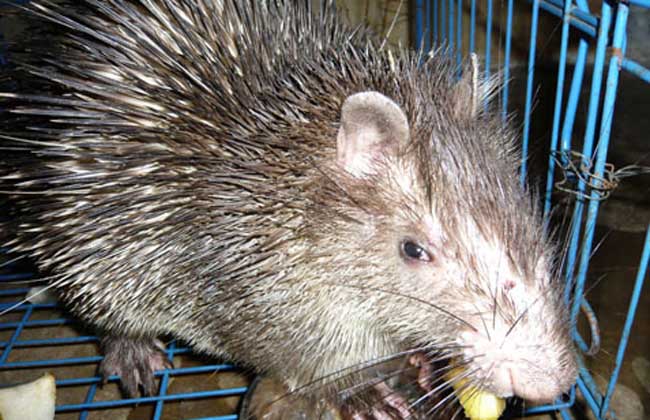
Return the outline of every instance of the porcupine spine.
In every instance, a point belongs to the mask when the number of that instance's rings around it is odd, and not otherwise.
[[[11,114],[46,118],[48,130],[8,133],[33,142],[17,142],[37,159],[21,157],[20,168],[5,176],[5,191],[14,191],[21,225],[18,239],[9,243],[15,251],[26,251],[37,257],[43,269],[53,269],[75,311],[83,315],[93,308],[89,318],[107,328],[114,327],[107,301],[114,299],[128,305],[147,306],[137,300],[148,295],[152,315],[174,297],[191,292],[176,285],[209,278],[225,284],[251,277],[258,281],[279,277],[298,261],[285,261],[279,273],[280,248],[300,237],[305,209],[312,204],[300,192],[313,187],[313,171],[319,161],[332,156],[339,106],[349,93],[371,86],[400,95],[395,73],[414,68],[417,58],[393,56],[381,51],[364,30],[348,31],[338,24],[329,6],[317,15],[294,3],[256,2],[249,3],[86,1],[85,5],[101,12],[102,19],[89,19],[80,11],[60,8],[46,1],[32,4],[32,14],[76,36],[65,36],[54,52],[34,42],[28,56],[15,51],[20,71],[26,70],[39,81],[39,93],[4,96],[16,101]],[[161,292],[145,294],[144,287]],[[100,283],[106,293],[96,293]]]
[[[331,9],[315,15],[298,3],[282,2],[90,1],[84,4],[100,12],[101,19],[60,9],[43,1],[32,6],[34,13],[61,26],[75,36],[66,36],[55,53],[36,47],[38,62],[25,61],[21,67],[41,79],[51,94],[20,95],[18,105],[11,107],[14,115],[44,115],[49,129],[14,133],[41,143],[16,142],[30,148],[36,162],[25,159],[20,169],[5,177],[9,190],[16,188],[21,228],[13,249],[30,253],[57,276],[66,301],[75,312],[100,327],[130,335],[176,333],[203,349],[216,352],[222,340],[237,344],[242,335],[260,331],[237,332],[253,305],[262,313],[282,300],[287,278],[299,280],[309,257],[306,239],[320,229],[337,236],[336,225],[322,222],[339,217],[338,208],[357,204],[321,171],[333,159],[341,104],[351,94],[366,90],[380,91],[402,105],[414,127],[428,127],[450,116],[455,82],[447,60],[438,56],[421,63],[418,55],[381,49],[363,30],[351,31],[338,24]],[[221,338],[205,338],[218,312]],[[460,156],[443,157],[454,164],[469,155],[459,148]],[[428,167],[431,148],[424,148],[422,167]],[[241,356],[255,361],[242,345]],[[23,201],[18,194],[36,192]],[[488,161],[499,153],[486,153]],[[472,188],[480,202],[481,192]]]

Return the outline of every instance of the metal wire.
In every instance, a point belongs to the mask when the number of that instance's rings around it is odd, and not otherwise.
[[[58,318],[38,319],[60,308],[57,303],[24,303],[16,307],[15,302],[23,301],[29,291],[27,288],[0,289],[0,298],[8,301],[0,304],[0,313],[11,307],[15,307],[0,318],[0,332],[10,332],[10,338],[0,342],[0,371],[27,371],[32,372],[36,369],[44,372],[66,366],[97,365],[103,358],[99,355],[79,357],[74,355],[74,345],[98,342],[97,337],[90,335],[82,335],[74,337],[56,337],[63,332],[57,327],[75,324],[74,320],[66,316]],[[56,407],[56,413],[79,413],[79,419],[86,419],[92,410],[108,410],[139,405],[152,404],[155,408],[152,419],[157,420],[162,418],[164,404],[168,402],[191,400],[217,400],[221,398],[245,395],[247,387],[235,387],[194,392],[170,392],[169,386],[171,378],[182,376],[195,376],[202,379],[204,374],[216,374],[235,371],[235,367],[228,364],[203,364],[205,365],[168,369],[156,372],[155,376],[161,380],[158,394],[150,397],[124,398],[96,401],[95,397],[102,380],[99,376],[78,376],[57,379],[55,383],[58,389],[73,387],[86,387],[85,397],[82,402],[73,404],[61,404]],[[56,354],[67,354],[69,349],[70,357],[28,359],[25,350],[35,348],[56,348]],[[27,330],[36,328],[47,328],[52,338],[42,339],[22,339],[20,335]],[[174,356],[190,353],[190,348],[178,347],[173,341],[166,350],[171,361]],[[234,420],[238,418],[237,413],[209,418],[213,420]],[[10,279],[11,275],[0,275],[0,286]],[[118,376],[108,377],[108,383],[119,381]],[[16,315],[20,316],[18,321],[3,321]]]

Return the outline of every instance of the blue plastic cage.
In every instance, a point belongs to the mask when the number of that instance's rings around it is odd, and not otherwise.
[[[650,84],[650,70],[626,56],[627,38],[626,26],[631,7],[650,9],[649,0],[640,0],[599,3],[599,10],[590,9],[586,0],[540,0],[524,1],[504,0],[498,5],[505,6],[503,19],[494,18],[494,0],[415,0],[411,3],[414,44],[426,51],[442,46],[460,62],[468,53],[483,51],[485,77],[500,71],[506,81],[498,105],[505,120],[510,113],[509,100],[511,94],[514,6],[530,8],[530,28],[525,77],[525,99],[523,104],[521,181],[526,182],[535,83],[540,11],[556,18],[561,29],[546,181],[544,193],[544,215],[549,216],[559,171],[571,181],[571,192],[575,197],[565,265],[566,299],[571,302],[572,332],[578,348],[588,354],[591,346],[576,327],[580,313],[593,313],[583,297],[600,203],[607,197],[607,156],[620,72],[625,71]],[[76,369],[81,366],[94,367],[102,359],[96,352],[79,356],[72,351],[66,357],[65,349],[98,342],[96,337],[86,335],[81,328],[71,337],[58,328],[76,324],[54,303],[21,303],[30,289],[3,287],[0,291],[0,384],[8,375],[33,379],[36,373],[71,367],[79,372],[56,381],[58,391],[74,388],[82,390],[73,394],[81,399],[57,404],[57,417],[85,419],[101,408],[105,412],[122,407],[143,406],[151,407],[137,418],[163,418],[163,411],[178,401],[209,401],[242,396],[248,389],[244,386],[211,386],[209,378],[231,372],[236,368],[229,365],[204,363],[158,372],[160,387],[158,396],[130,399],[97,397],[101,378],[94,376],[94,369]],[[645,239],[627,315],[606,392],[600,392],[587,367],[583,365],[577,385],[590,409],[598,419],[616,418],[609,408],[625,353],[650,258],[650,225]],[[587,102],[587,115],[583,138],[576,142],[575,118],[579,102],[584,99],[585,70],[590,66],[592,71]],[[570,409],[575,402],[575,387],[567,400],[551,405],[528,408],[527,414],[558,411],[563,419],[571,419]],[[0,281],[29,279],[34,276],[14,262],[1,261]],[[183,392],[170,389],[170,379],[183,377],[205,385],[206,389]],[[172,342],[167,349],[170,358],[188,354],[189,350]],[[194,418],[224,420],[238,418],[235,408],[228,413]],[[42,358],[25,358],[21,349],[41,348]],[[569,51],[573,51],[571,80],[567,80]],[[495,41],[493,37],[495,25],[504,33]],[[41,339],[30,331],[46,331]],[[590,341],[597,340],[596,330]],[[496,58],[494,44],[499,44]],[[479,43],[479,32],[484,36]]]
[[[630,14],[650,7],[648,0],[604,1],[598,3],[600,11],[584,0],[533,0],[524,4],[531,8],[525,95],[523,114],[521,181],[525,183],[527,175],[536,68],[540,11],[556,17],[561,28],[552,123],[544,199],[544,215],[548,221],[554,190],[558,189],[558,172],[562,172],[573,184],[570,192],[575,196],[564,273],[566,282],[565,297],[570,303],[572,333],[579,351],[588,354],[591,347],[577,329],[579,315],[585,312],[593,325],[596,318],[584,296],[588,268],[594,245],[594,235],[600,202],[608,197],[611,178],[606,165],[620,73],[626,72],[650,84],[650,69],[626,56],[628,37],[626,28]],[[500,20],[504,30],[502,61],[495,66],[492,41],[494,0],[480,1],[485,8],[485,45],[477,45],[477,0],[417,0],[415,7],[415,42],[427,51],[443,45],[460,62],[467,52],[484,51],[485,78],[496,70],[502,72],[505,82],[499,106],[504,118],[508,116],[512,64],[513,10],[517,1],[505,0],[505,19]],[[615,358],[615,364],[604,393],[600,392],[589,370],[582,362],[577,386],[597,419],[617,418],[609,407],[621,368],[650,258],[650,225],[648,225],[634,286]],[[588,65],[592,67],[591,83],[588,88],[586,125],[580,147],[575,134],[575,119],[580,100],[586,100],[581,93],[587,87],[584,75]],[[575,388],[570,401],[528,409],[529,414],[556,411],[565,419],[571,418],[569,408],[574,402]],[[572,79],[566,80],[570,49],[574,47]],[[463,29],[463,10],[469,12],[469,24]],[[593,327],[591,341],[598,340],[597,328]],[[570,164],[577,155],[577,165]]]

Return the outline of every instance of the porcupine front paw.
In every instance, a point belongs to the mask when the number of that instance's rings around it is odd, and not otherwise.
[[[376,403],[372,406],[361,411],[357,410],[350,410],[349,407],[344,408],[344,412],[343,419],[348,420],[414,420],[424,418],[431,418],[430,413],[423,414],[419,409],[423,402],[432,398],[431,394],[433,389],[432,383],[434,376],[433,368],[426,355],[422,353],[414,353],[406,359],[406,366],[411,366],[415,371],[415,382],[421,391],[425,392],[428,398],[418,398],[415,404],[409,403],[407,396],[403,395],[384,381],[379,382],[374,385],[372,390],[375,396]]]
[[[395,391],[389,385],[382,381],[374,385],[372,392],[375,396],[376,402],[374,405],[363,410],[350,409],[349,407],[344,407],[342,412],[344,420],[394,420],[417,419],[416,414],[412,412],[406,398]]]
[[[108,336],[102,338],[100,343],[104,357],[99,366],[99,372],[105,384],[109,376],[116,375],[120,377],[121,388],[126,396],[132,398],[137,396],[138,390],[142,390],[143,395],[148,396],[156,393],[156,383],[154,375],[155,371],[174,367],[168,359],[163,342],[156,339],[144,338],[132,338],[120,336]]]

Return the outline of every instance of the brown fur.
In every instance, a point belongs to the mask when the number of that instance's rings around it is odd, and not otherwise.
[[[509,326],[523,316],[520,329],[539,328],[545,335],[525,345],[549,348],[547,360],[534,360],[540,378],[562,365],[574,370],[562,306],[551,282],[552,252],[529,197],[517,182],[518,157],[512,132],[489,113],[463,113],[459,104],[474,102],[452,77],[456,70],[440,52],[426,58],[407,51],[382,50],[373,37],[340,24],[330,8],[314,13],[290,2],[225,2],[222,9],[207,1],[161,0],[148,3],[87,0],[82,14],[67,21],[67,13],[43,1],[32,7],[33,13],[58,25],[64,39],[52,54],[40,48],[28,57],[15,53],[21,67],[37,79],[40,90],[5,96],[13,116],[50,114],[38,120],[42,131],[26,128],[3,141],[24,148],[19,167],[3,178],[2,190],[10,191],[17,204],[18,237],[8,245],[36,257],[41,267],[59,276],[58,287],[73,312],[103,330],[136,337],[170,333],[207,352],[232,359],[277,376],[294,389],[337,370],[417,346],[454,341],[465,322],[482,331],[481,319],[496,316]],[[411,137],[379,160],[368,177],[353,177],[336,164],[336,140],[342,103],[354,92],[377,91],[394,100],[407,116]],[[523,303],[492,287],[485,273],[493,269],[475,250],[483,241],[504,250],[503,267],[509,266],[532,299]],[[432,265],[412,270],[399,258],[399,245],[404,237],[427,238],[426,217],[431,217],[441,234]],[[532,302],[541,307],[533,316],[526,313]],[[474,222],[478,230],[469,236],[467,223]],[[405,174],[414,188],[402,186]]]

